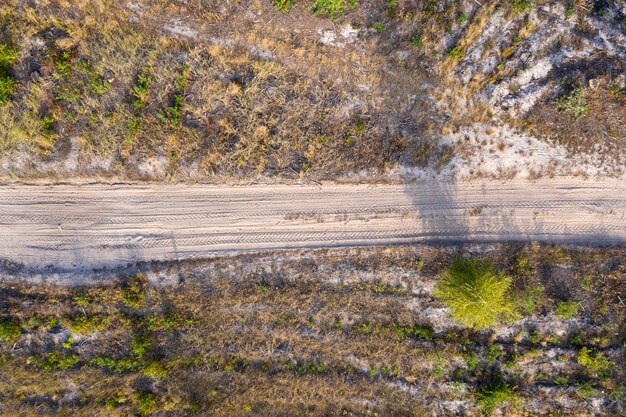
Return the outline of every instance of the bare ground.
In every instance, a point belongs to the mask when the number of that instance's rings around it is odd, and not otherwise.
[[[0,192],[0,258],[29,267],[71,271],[123,266],[144,261],[185,259],[237,252],[281,249],[393,244],[415,242],[502,241],[539,241],[559,243],[605,244],[626,242],[625,214],[626,202],[626,184],[620,180],[586,181],[572,177],[528,182],[427,183],[407,185],[348,185],[298,186],[274,185],[235,187],[188,185],[60,185],[50,186],[22,185],[4,186]]]

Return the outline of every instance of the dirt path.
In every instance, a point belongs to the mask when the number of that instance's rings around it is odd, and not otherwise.
[[[397,243],[423,241],[471,241],[534,240],[588,244],[626,243],[626,184],[619,180],[595,182],[572,178],[560,178],[531,183],[520,181],[449,184],[433,183],[406,186],[326,185],[321,187],[280,185],[240,187],[166,185],[0,186],[0,258],[34,267],[52,266],[58,270],[86,269],[105,266],[118,266],[137,261],[191,258],[235,251]]]

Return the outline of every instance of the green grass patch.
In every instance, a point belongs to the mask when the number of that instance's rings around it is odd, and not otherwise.
[[[577,87],[568,93],[562,96],[555,101],[558,110],[562,112],[569,112],[578,118],[587,115],[589,110],[587,102],[585,98],[584,93],[581,87]]]
[[[315,0],[311,8],[312,12],[316,15],[326,15],[334,20],[337,17],[343,14],[350,9],[355,9],[357,6],[357,0]]]
[[[568,319],[574,317],[578,312],[580,306],[578,302],[572,301],[561,301],[556,304],[555,308],[555,312],[558,317]]]
[[[0,338],[4,341],[9,343],[14,341],[20,336],[22,332],[20,324],[16,321],[12,320],[2,319],[0,321]]]

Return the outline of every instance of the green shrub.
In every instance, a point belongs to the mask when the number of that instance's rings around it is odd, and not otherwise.
[[[378,21],[374,23],[373,27],[377,33],[381,33],[384,32],[385,28],[385,26],[384,22],[380,21]]]
[[[583,347],[578,354],[577,362],[590,372],[596,374],[601,377],[606,376],[611,369],[613,364],[609,359],[599,352],[595,352],[590,349],[586,347]]]
[[[66,78],[70,78],[71,74],[72,67],[71,58],[69,52],[65,51],[56,59],[55,65],[60,74]]]
[[[74,333],[87,334],[92,333],[99,330],[105,330],[109,323],[109,319],[105,316],[89,316],[82,314],[77,314],[77,315],[69,319],[65,323],[69,330]]]
[[[121,406],[125,404],[128,400],[126,396],[122,394],[115,394],[110,396],[105,399],[105,403],[108,408],[116,408]]]
[[[588,105],[584,96],[583,89],[580,87],[574,89],[570,92],[562,96],[556,100],[556,106],[559,111],[567,111],[573,114],[576,118],[586,115],[588,112]]]
[[[17,85],[16,81],[11,76],[9,72],[11,66],[17,58],[19,51],[16,49],[6,44],[0,44],[0,105],[6,103],[15,90]]]
[[[150,392],[145,391],[137,394],[138,406],[138,410],[140,415],[148,415],[152,413],[154,408],[156,404],[156,395]]]
[[[357,4],[357,0],[315,0],[312,7],[312,12],[316,15],[328,15],[332,19],[334,19],[340,15],[342,15],[348,9],[352,9],[356,8]]]
[[[578,313],[579,308],[579,304],[574,301],[562,301],[557,303],[555,307],[555,311],[556,315],[560,318],[564,318],[566,319],[571,318]]]
[[[508,293],[512,279],[505,275],[495,272],[489,263],[481,263],[473,259],[465,259],[459,257],[454,260],[451,266],[443,273],[435,293],[451,310],[452,316],[465,326],[480,329],[487,328],[505,320],[509,320],[515,316],[513,306],[508,297]]]
[[[152,360],[145,364],[142,370],[142,374],[145,376],[161,379],[167,377],[167,373],[168,373],[167,369],[163,366],[161,362],[156,360]]]
[[[143,333],[138,335],[134,336],[131,342],[131,350],[137,357],[141,358],[151,349],[152,345],[152,341],[148,334]]]
[[[506,384],[501,382],[499,383],[480,388],[477,394],[478,405],[485,414],[490,415],[496,408],[504,406],[514,406],[520,401],[520,397],[515,393],[511,387]]]
[[[11,320],[1,319],[0,322],[0,339],[6,342],[12,342],[16,339],[21,335],[21,327],[19,323],[15,321]]]
[[[512,3],[513,10],[517,13],[528,13],[532,11],[534,6],[534,0],[513,0]]]
[[[423,39],[424,41],[423,35],[419,34],[420,35],[417,34],[412,37],[411,37],[409,41],[411,45],[412,45],[419,48],[423,46]]]
[[[96,356],[91,360],[90,364],[97,367],[106,368],[117,373],[120,373],[128,371],[132,371],[138,368],[140,364],[138,360],[134,358],[129,357],[125,357],[118,359],[114,359],[100,356]]]
[[[149,88],[151,83],[151,79],[149,75],[145,72],[138,75],[137,80],[132,88],[133,95],[134,99],[133,106],[138,109],[144,108],[146,106],[149,93]]]
[[[278,10],[282,11],[286,11],[290,9],[293,6],[294,0],[273,0],[274,5]]]
[[[6,44],[0,44],[0,68],[7,68],[13,64],[18,57],[19,51],[16,49]]]
[[[460,48],[456,46],[455,46],[446,50],[446,56],[451,57],[456,59],[461,57],[463,53],[463,50]]]
[[[123,302],[128,306],[136,309],[142,307],[144,303],[146,294],[145,293],[147,282],[145,275],[139,273],[133,278],[128,281],[125,287],[122,291]]]
[[[11,77],[0,74],[0,104],[6,103],[15,90],[17,85],[17,84]]]
[[[32,362],[43,370],[45,371],[62,370],[68,369],[74,366],[78,361],[79,355],[74,353],[63,355],[57,352],[50,352],[43,357],[33,356],[32,358]]]

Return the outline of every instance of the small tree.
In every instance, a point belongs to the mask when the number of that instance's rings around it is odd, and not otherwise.
[[[465,326],[477,329],[487,328],[505,320],[510,320],[515,316],[513,304],[508,297],[508,293],[512,280],[509,276],[494,271],[491,264],[473,259],[459,258],[455,258],[451,266],[441,275],[441,280],[436,289],[435,294],[451,309],[451,313],[454,318]]]

